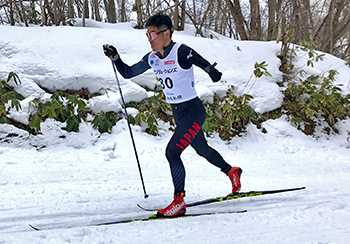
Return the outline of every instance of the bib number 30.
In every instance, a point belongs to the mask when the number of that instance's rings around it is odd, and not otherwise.
[[[166,77],[164,81],[162,78],[159,78],[159,80],[161,84],[162,89],[166,88],[171,89],[173,88],[173,80],[172,82],[171,78],[167,77],[167,79]]]

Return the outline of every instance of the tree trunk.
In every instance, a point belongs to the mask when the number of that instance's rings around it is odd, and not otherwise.
[[[276,40],[279,41],[283,40],[284,39],[283,35],[285,34],[286,30],[286,20],[287,18],[285,14],[283,14],[282,9],[282,5],[284,0],[278,0],[277,5],[277,11],[276,9],[277,16],[276,27],[275,32],[274,32],[276,36]]]
[[[335,1],[337,0],[331,0],[331,1],[327,17],[326,16],[325,28],[324,32],[322,45],[321,50],[325,51],[326,52],[332,53],[333,39],[333,35],[334,35],[333,31],[334,23],[334,19]]]
[[[310,0],[303,0],[303,5],[302,12],[301,14],[303,23],[302,28],[303,26],[304,39],[309,40],[311,40],[311,37],[310,32],[314,29],[314,25],[312,17]]]
[[[42,16],[41,23],[43,26],[47,26],[47,16],[44,5],[43,0],[40,0],[40,4],[41,14]]]
[[[181,19],[180,30],[183,31],[185,26],[186,12],[185,14],[186,1],[184,0],[182,0],[181,7]]]
[[[59,10],[60,10],[59,14],[59,18],[60,24],[62,21],[63,25],[67,25],[66,24],[65,20],[66,22],[65,7],[66,7],[65,2],[64,0],[60,0]]]
[[[174,5],[175,3],[174,8],[174,30],[179,30],[179,0],[174,0]]]
[[[120,22],[127,22],[126,10],[125,5],[125,0],[120,0],[119,3],[119,8]]]
[[[59,24],[59,20],[58,15],[59,17],[58,11],[59,13],[58,8],[58,0],[53,0],[53,13],[54,19],[53,17],[53,22],[57,27]]]
[[[193,17],[192,17],[194,21],[195,23],[196,21],[196,15],[197,17],[196,12],[196,1],[194,0],[192,1],[193,9]]]
[[[116,23],[116,16],[115,1],[113,0],[103,0],[104,2],[108,23]]]
[[[99,10],[99,5],[98,0],[92,0],[92,7],[94,16],[96,21],[101,21],[101,18]]]
[[[14,14],[13,8],[14,0],[9,0],[9,15],[10,25],[13,26],[15,25]]]
[[[249,39],[252,40],[260,40],[262,39],[261,34],[261,20],[260,11],[259,0],[250,0],[251,13],[250,24]]]
[[[74,13],[73,0],[68,0],[68,19],[73,19],[74,17]]]
[[[138,29],[142,29],[143,28],[142,19],[141,3],[141,0],[135,0],[136,5],[137,19],[137,27]]]
[[[23,0],[19,0],[20,5],[23,18],[23,20],[25,24],[26,27],[30,26],[28,24],[28,22],[26,17],[25,8],[24,10]]]
[[[276,31],[274,31],[276,28],[276,21],[277,5],[277,1],[275,0],[268,0],[268,22],[267,37],[267,41],[274,40],[277,38]]]
[[[83,13],[82,22],[82,26],[85,27],[85,23],[86,13],[85,8],[86,10],[87,0],[83,0]]]
[[[44,0],[44,8],[47,9],[47,15],[51,18],[48,18],[48,23],[46,24],[50,25],[54,24],[55,19],[55,15],[53,11],[54,11],[53,8],[52,9],[48,1],[49,0]]]
[[[108,3],[108,7],[110,14],[110,18],[109,23],[114,23],[118,22],[116,20],[116,16],[115,1],[113,0],[109,0]]]
[[[199,34],[203,37],[204,36],[202,30],[202,28],[204,25],[208,16],[208,14],[212,6],[213,2],[211,1],[209,1],[208,5],[203,15],[203,17],[200,24],[199,23],[199,28],[197,29],[197,33],[195,34]]]
[[[83,10],[85,13],[85,18],[88,18],[89,20],[90,16],[89,7],[88,0],[84,0],[82,1],[86,1],[85,5],[85,9],[84,7]]]
[[[229,7],[231,11],[232,16],[235,22],[236,28],[237,31],[242,41],[243,40],[248,40],[248,35],[245,28],[244,19],[241,9],[239,0],[233,0],[233,2],[229,1],[231,0],[226,0],[226,2]]]

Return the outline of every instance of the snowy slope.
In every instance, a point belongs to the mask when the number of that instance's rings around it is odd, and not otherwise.
[[[137,208],[137,202],[147,207],[162,207],[171,202],[173,192],[169,168],[164,153],[165,146],[171,135],[167,124],[162,124],[159,138],[143,133],[139,127],[132,126],[149,199],[144,199],[136,162],[125,120],[118,121],[111,134],[100,134],[88,124],[81,124],[79,133],[68,133],[60,129],[64,125],[48,119],[42,126],[42,134],[35,137],[10,125],[0,125],[0,243],[224,243],[348,243],[350,236],[350,161],[349,157],[350,141],[350,120],[338,123],[340,135],[322,136],[317,140],[298,131],[282,118],[263,123],[269,133],[263,134],[251,124],[245,137],[234,138],[229,142],[222,141],[215,135],[208,139],[210,145],[217,149],[229,163],[243,167],[242,184],[243,191],[306,186],[303,191],[236,200],[189,209],[189,213],[247,209],[247,214],[227,214],[161,221],[141,222],[113,226],[91,227],[82,225],[97,222],[148,216],[150,214]],[[150,49],[143,30],[135,30],[128,24],[111,25],[89,22],[90,28],[70,27],[35,27],[25,28],[0,26],[0,76],[14,70],[24,83],[17,90],[28,99],[23,103],[23,112],[13,115],[25,121],[28,117],[26,106],[32,97],[45,94],[36,84],[51,90],[88,88],[90,92],[96,92],[102,87],[117,91],[108,97],[103,95],[90,102],[97,111],[103,109],[120,109],[118,92],[113,71],[109,60],[104,57],[101,44],[108,43],[117,46],[123,60],[130,64],[138,61]],[[193,31],[189,26],[185,32],[175,33],[173,39],[178,42],[184,42],[195,49],[211,62],[217,62],[226,83],[235,85],[237,91],[252,94],[255,98],[251,105],[259,112],[272,110],[280,105],[282,96],[276,83],[283,75],[278,71],[279,61],[276,56],[281,45],[271,42],[240,42],[221,37],[219,41],[193,37]],[[187,175],[186,182],[187,202],[226,194],[231,190],[228,178],[197,155],[190,147],[183,154]],[[343,84],[344,93],[349,93],[350,70],[343,61],[327,54],[325,62],[316,65],[320,72],[334,66],[340,72],[337,82]],[[210,100],[214,92],[225,89],[226,85],[212,84],[206,73],[199,69],[195,69],[198,94],[205,100]],[[142,87],[120,77],[127,102],[141,100],[148,95]],[[264,61],[269,64],[268,69],[274,78],[250,79],[254,63]],[[148,72],[132,81],[150,87],[155,84],[153,72]],[[49,226],[51,230],[36,232],[29,227],[29,223],[38,226]]]

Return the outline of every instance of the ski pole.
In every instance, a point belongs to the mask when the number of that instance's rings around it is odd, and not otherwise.
[[[113,60],[111,60],[116,80],[118,85],[119,91],[124,109],[126,117],[131,139],[133,146],[136,159],[138,166],[140,177],[142,183],[144,194],[145,199],[149,197],[149,196],[146,192],[145,186],[142,173],[140,164],[138,156],[134,139],[130,124],[125,102],[122,93],[121,87]]]

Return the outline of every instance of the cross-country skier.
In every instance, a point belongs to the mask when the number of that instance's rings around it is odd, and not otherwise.
[[[184,201],[185,191],[185,169],[180,156],[187,146],[191,145],[199,155],[204,157],[212,164],[220,168],[222,172],[228,176],[232,183],[232,192],[238,192],[241,187],[240,177],[242,172],[241,167],[233,167],[227,163],[219,153],[208,145],[201,127],[205,121],[206,113],[203,105],[196,92],[193,69],[193,65],[198,66],[208,73],[213,82],[220,81],[222,74],[216,68],[194,50],[184,44],[177,43],[172,41],[173,25],[170,17],[164,14],[159,13],[147,19],[146,26],[147,30],[146,35],[150,43],[152,51],[148,53],[137,63],[131,66],[124,63],[120,57],[115,47],[111,45],[103,45],[104,52],[106,56],[113,60],[120,74],[127,79],[139,75],[152,68],[161,85],[167,101],[171,105],[176,125],[175,131],[166,148],[166,157],[169,162],[174,186],[174,200],[170,205],[163,209],[158,211],[157,216],[176,216],[185,214],[186,210],[186,205]]]

